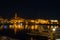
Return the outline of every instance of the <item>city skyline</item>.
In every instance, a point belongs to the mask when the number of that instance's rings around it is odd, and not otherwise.
[[[10,18],[15,14],[13,13],[17,12],[19,17],[28,18],[38,18],[51,19],[60,19],[60,11],[59,8],[60,10],[59,5],[56,1],[45,1],[47,0],[43,1],[35,1],[37,0],[30,1],[32,0],[28,1],[27,0],[25,1],[9,1],[5,0],[7,1],[1,1],[0,6],[0,16],[2,16],[6,18]]]
[[[2,38],[2,40],[3,40],[3,39],[8,40],[12,38],[22,40],[56,40],[60,39],[60,3],[59,5],[60,1],[58,1],[58,2],[54,0],[55,1],[51,0],[53,1],[49,0],[0,0],[0,40]]]

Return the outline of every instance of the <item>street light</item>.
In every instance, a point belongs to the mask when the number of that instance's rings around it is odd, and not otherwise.
[[[57,29],[55,28],[51,29],[54,31]]]

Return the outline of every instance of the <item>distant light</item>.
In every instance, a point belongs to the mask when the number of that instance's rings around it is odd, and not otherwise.
[[[23,23],[19,23],[17,28],[22,29],[23,29]]]
[[[60,40],[60,39],[56,39],[56,40]]]
[[[58,20],[51,20],[51,22],[58,22]]]
[[[2,26],[4,27],[5,30],[7,27],[7,25]]]
[[[55,29],[57,28],[53,28],[53,31],[57,30]]]
[[[31,20],[31,22],[34,22],[34,20]]]
[[[24,23],[19,23],[16,25],[18,25],[22,26],[23,24]]]
[[[24,24],[21,23],[20,25],[22,26]]]

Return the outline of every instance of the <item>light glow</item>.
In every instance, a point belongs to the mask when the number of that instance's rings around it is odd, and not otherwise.
[[[57,30],[55,29],[57,28],[53,28],[53,31]]]

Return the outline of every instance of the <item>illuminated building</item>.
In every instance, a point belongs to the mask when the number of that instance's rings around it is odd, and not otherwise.
[[[51,24],[59,24],[58,20],[50,20]]]
[[[38,30],[37,33],[39,30],[39,32],[48,30],[49,32],[50,35],[51,33],[51,40],[53,36],[52,37],[53,32],[51,32],[51,30],[55,32],[55,29],[60,27],[58,26],[60,23],[58,20],[56,20],[50,19],[52,20],[44,19],[27,19],[21,18],[17,16],[17,13],[14,14],[16,15],[12,18],[8,20],[9,19],[5,19],[1,17],[0,18],[0,29],[4,28],[5,30],[8,26],[3,24],[8,23],[6,24],[10,23],[9,27],[10,29],[14,29],[15,35],[18,30],[20,31],[23,30],[31,30],[36,32],[36,30]],[[1,24],[2,24],[2,25],[1,26]],[[57,24],[58,24],[58,25],[57,26]],[[43,34],[44,34],[44,33],[43,32]]]
[[[34,23],[41,24],[49,24],[49,20],[39,19],[38,19],[34,21],[36,22]]]
[[[23,25],[24,27],[23,22],[24,24],[24,19],[16,16],[18,15],[15,13],[15,17],[10,20],[10,23],[14,24],[13,25],[12,27],[10,24],[10,28],[14,28],[15,34],[18,28],[19,29],[21,30],[24,29]]]

